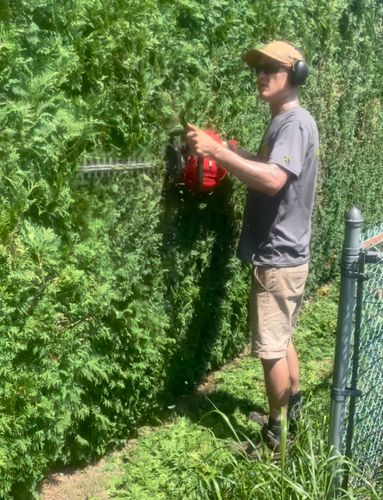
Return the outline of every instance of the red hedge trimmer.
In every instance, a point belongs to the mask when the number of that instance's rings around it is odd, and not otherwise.
[[[166,145],[164,154],[168,180],[173,185],[183,187],[193,193],[211,193],[221,182],[227,176],[227,170],[216,163],[214,159],[206,157],[199,157],[191,155],[188,149],[186,138],[186,130],[183,128],[171,132],[169,138],[169,143]],[[102,160],[83,165],[79,168],[79,173],[82,177],[99,178],[97,177],[118,173],[123,174],[140,171],[147,172],[154,168],[160,168],[158,164],[146,162],[115,162],[111,160]],[[221,138],[215,131],[207,129],[205,131],[218,142],[224,144]],[[235,149],[237,144],[234,140],[228,141],[230,149]]]
[[[168,174],[170,181],[177,185],[185,186],[187,190],[197,193],[211,192],[217,187],[227,174],[227,170],[216,163],[216,160],[206,157],[197,157],[190,154],[186,140],[186,133],[185,129],[177,129],[170,133],[170,138],[165,150],[165,160]],[[221,137],[214,131],[208,129],[204,131],[218,142],[223,144]],[[230,141],[231,146],[235,145],[237,141]]]

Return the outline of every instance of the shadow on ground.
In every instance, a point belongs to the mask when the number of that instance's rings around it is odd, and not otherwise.
[[[218,390],[207,393],[198,389],[194,394],[188,395],[180,396],[171,410],[172,414],[178,416],[185,416],[191,421],[207,428],[219,439],[235,439],[236,437],[233,431],[242,439],[246,437],[254,437],[257,433],[257,426],[250,422],[246,424],[249,413],[254,410],[262,414],[266,415],[266,408],[255,404],[251,399],[246,399],[238,398],[227,392],[227,391]]]

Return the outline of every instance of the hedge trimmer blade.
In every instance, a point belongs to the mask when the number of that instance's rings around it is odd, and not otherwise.
[[[99,177],[114,174],[127,174],[141,171],[144,172],[160,168],[160,166],[152,163],[141,161],[115,161],[109,160],[107,161],[101,160],[99,161],[95,161],[88,164],[84,164],[79,167],[78,174],[82,177]]]

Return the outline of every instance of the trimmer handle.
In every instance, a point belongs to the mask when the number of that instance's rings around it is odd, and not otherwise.
[[[169,133],[169,137],[172,143],[176,137],[178,137],[185,138],[186,141],[186,139],[187,130],[184,128],[176,128]]]

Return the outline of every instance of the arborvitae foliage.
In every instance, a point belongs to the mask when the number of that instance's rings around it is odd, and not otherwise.
[[[192,387],[207,369],[217,366],[240,349],[247,340],[247,270],[235,257],[244,189],[228,180],[213,196],[201,200],[169,190],[161,167],[148,175],[114,177],[87,183],[77,181],[76,170],[88,158],[105,154],[122,159],[139,155],[154,158],[160,167],[163,144],[170,129],[186,120],[213,127],[250,149],[256,149],[269,112],[257,100],[255,83],[239,56],[249,46],[275,38],[288,39],[304,49],[313,71],[301,99],[318,120],[321,136],[321,164],[312,249],[312,284],[332,277],[337,270],[344,208],[359,203],[371,225],[381,221],[383,201],[381,197],[383,120],[382,101],[382,14],[380,3],[370,0],[255,2],[248,0],[178,1],[156,0],[0,0],[0,197],[0,376],[0,498],[26,498],[50,465],[56,462],[85,461],[126,439],[138,422],[172,395]]]

